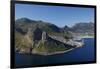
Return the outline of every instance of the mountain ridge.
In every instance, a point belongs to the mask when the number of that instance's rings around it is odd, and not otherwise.
[[[28,23],[34,24],[35,26],[40,27],[40,25],[43,27],[42,29],[45,28],[46,25],[47,27],[51,27],[48,29],[49,30],[53,29],[55,32],[64,32],[64,31],[71,31],[71,32],[76,32],[76,33],[88,33],[88,32],[93,33],[94,32],[94,23],[90,22],[89,23],[84,22],[84,23],[80,22],[80,23],[77,23],[71,27],[69,27],[66,25],[65,26],[61,28],[61,27],[59,27],[54,24],[53,24],[49,22],[45,22],[41,20],[37,20],[37,21],[36,20],[32,20],[27,18],[20,18],[20,19],[18,19],[15,21],[15,23],[19,23],[22,22],[26,24]],[[50,29],[50,28],[52,28]],[[85,28],[84,28],[85,27]],[[45,29],[46,30],[46,29]],[[47,32],[47,31],[46,32]]]
[[[85,34],[87,32],[88,33],[87,29],[88,31],[89,29],[89,33],[91,32],[91,28],[95,26],[92,25],[93,26],[88,28],[88,26],[91,26],[91,25],[84,25],[84,22],[83,24],[78,23],[72,27],[68,27],[67,24],[65,27],[61,28],[57,26],[54,24],[47,22],[46,22],[39,20],[39,21],[27,19],[28,18],[22,18],[15,21],[15,46],[16,52],[23,53],[39,54],[44,55],[56,54],[62,52],[62,53],[65,52],[69,51],[77,47],[76,45],[73,46],[69,44],[67,44],[68,41],[73,38],[73,35],[76,35],[82,33],[80,34]],[[78,31],[79,30],[84,31],[82,32]],[[92,31],[94,31],[93,29]],[[85,31],[86,31],[85,33],[84,32]],[[85,27],[85,30],[84,29]]]

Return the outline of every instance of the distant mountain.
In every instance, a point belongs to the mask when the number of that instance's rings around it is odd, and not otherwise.
[[[71,31],[71,28],[66,25],[61,29],[66,32],[67,31]]]
[[[72,28],[72,31],[79,33],[93,33],[94,31],[94,23],[79,23],[75,24]]]
[[[19,18],[21,19],[17,19],[16,22],[17,23],[24,23],[22,22],[27,23],[31,23],[33,20],[26,18]]]
[[[90,35],[94,36],[94,23],[78,23],[74,25],[71,29],[72,32],[82,35],[87,35],[92,36]]]
[[[60,29],[61,28],[59,28],[55,25],[47,22],[39,21],[31,20],[27,18],[20,18],[22,19],[17,19],[15,22],[16,26],[15,24],[17,30],[17,28],[20,28],[24,30],[22,31],[26,31],[30,28],[34,29],[38,27],[46,31],[46,32],[50,32],[48,31],[53,32],[59,32],[57,33],[61,32]]]

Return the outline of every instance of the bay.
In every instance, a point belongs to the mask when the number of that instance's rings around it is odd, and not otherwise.
[[[83,39],[85,44],[84,45],[83,47],[77,48],[69,52],[64,53],[60,54],[52,55],[45,56],[33,54],[34,55],[24,54],[20,54],[16,53],[15,56],[15,66],[18,67],[24,67],[35,66],[42,65],[55,64],[68,63],[81,62],[94,61],[95,57],[94,59],[95,55],[94,51],[95,49],[94,38],[85,38]]]

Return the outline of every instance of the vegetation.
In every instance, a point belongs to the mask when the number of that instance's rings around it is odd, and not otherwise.
[[[45,52],[47,50],[43,42],[41,41],[40,40],[39,45],[34,49],[37,51],[41,52]]]
[[[60,43],[57,41],[50,40],[52,41],[48,41],[44,43],[41,41],[40,40],[39,44],[35,49],[36,51],[41,52],[51,53],[55,52],[64,51],[72,48],[73,47],[68,47],[62,43]]]
[[[20,50],[26,52],[30,52],[30,48],[32,47],[32,43],[30,43],[27,37],[17,32],[15,32],[15,50],[18,51]],[[31,39],[30,38],[30,40],[31,40]]]
[[[26,18],[22,18],[15,21],[15,48],[16,52],[29,53],[35,53],[31,51],[33,51],[33,50],[38,53],[40,52],[49,53],[57,52],[62,51],[68,50],[74,47],[71,46],[66,44],[65,45],[63,41],[61,42],[58,40],[54,40],[56,39],[49,37],[52,36],[57,36],[57,38],[62,37],[65,39],[67,40],[65,41],[69,41],[69,39],[72,39],[73,35],[74,34],[78,34],[85,35],[83,34],[92,35],[90,36],[94,35],[94,31],[93,30],[94,30],[93,26],[94,27],[93,23],[86,24],[88,23],[77,24],[71,28],[67,26],[66,26],[63,28],[57,27],[56,25],[46,22],[44,22],[40,20],[39,21],[31,20]],[[45,40],[43,41],[41,36],[43,35],[40,33],[41,32],[45,31],[48,35],[49,36],[44,36],[48,38],[46,38],[46,42]],[[34,30],[35,32],[38,27],[40,29],[40,32],[37,32],[39,33],[34,34]],[[92,30],[91,29],[92,27]]]

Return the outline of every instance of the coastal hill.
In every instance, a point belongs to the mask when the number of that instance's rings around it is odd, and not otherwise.
[[[90,25],[94,23],[85,23],[81,25],[79,24],[72,27],[65,26],[66,27],[61,28],[51,23],[48,22],[45,22],[40,20],[39,21],[36,21],[36,20],[31,20],[27,18],[20,18],[20,19],[18,19],[15,21],[15,52],[18,52],[18,53],[28,53],[28,54],[40,54],[40,55],[50,55],[50,54],[57,54],[57,53],[61,53],[61,52],[63,53],[69,51],[77,47],[75,44],[74,46],[70,44],[67,44],[67,42],[69,42],[69,40],[73,38],[73,36],[76,33],[78,34],[78,33],[80,34],[81,33],[84,34],[84,33],[92,33],[92,35],[94,30],[90,30],[91,28],[93,28],[94,26]],[[84,32],[84,29],[81,29],[82,27],[84,28],[84,27],[87,27],[87,28],[85,28],[85,30],[87,30],[86,32]],[[78,31],[78,28],[79,28],[80,30],[83,30],[83,32],[82,31],[80,32],[80,31]],[[87,26],[87,24],[90,24]],[[80,28],[79,26],[81,26]],[[90,26],[92,26],[92,27],[90,27]],[[84,24],[86,24],[84,25]],[[78,26],[78,28],[77,27]],[[89,26],[89,28],[88,27]],[[86,25],[86,26],[85,26]],[[75,30],[76,29],[76,30]],[[89,30],[89,31],[88,31]]]
[[[15,40],[18,40],[16,41],[15,42],[16,46],[15,44],[16,52],[23,53],[39,54],[44,55],[48,55],[56,53],[55,54],[66,51],[68,51],[76,47],[77,46],[72,46],[64,43],[58,40],[52,38],[44,31],[39,28],[36,28],[32,33],[34,34],[30,34],[29,30],[28,33],[24,35],[20,35],[22,34],[18,35],[18,32],[16,32],[15,37],[16,35]]]

